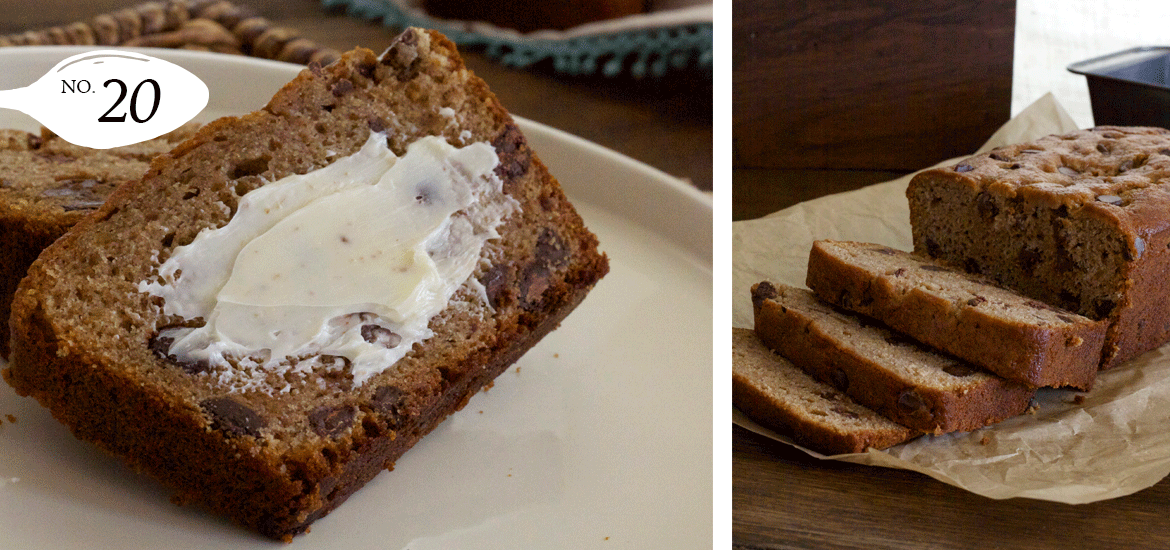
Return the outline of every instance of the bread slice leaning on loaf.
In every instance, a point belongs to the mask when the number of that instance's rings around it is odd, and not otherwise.
[[[882,450],[909,440],[919,434],[859,404],[843,393],[815,379],[764,345],[752,329],[732,328],[733,404],[758,423],[792,438],[798,444],[828,455],[859,453],[871,448]]]
[[[1001,378],[947,355],[933,352],[869,319],[847,313],[817,299],[810,291],[764,281],[753,286],[752,295],[755,314],[755,330],[762,342],[822,382],[833,386],[858,402],[907,427],[931,434],[968,431],[995,423],[1025,412],[1036,389]]]
[[[359,47],[329,66],[306,68],[258,112],[214,121],[171,152],[155,159],[143,180],[120,187],[99,211],[49,248],[33,265],[14,298],[12,359],[4,377],[20,394],[33,396],[82,439],[96,444],[176,490],[179,501],[198,503],[271,537],[287,540],[330,511],[396,459],[563,320],[609,268],[597,242],[511,118],[484,83],[465,68],[452,43],[436,32],[409,28],[381,56]],[[375,134],[400,158],[410,145],[433,135],[458,148],[486,142],[499,159],[493,173],[503,185],[451,218],[473,218],[484,209],[513,205],[484,247],[472,273],[428,327],[434,334],[414,345],[403,357],[359,382],[344,357],[283,357],[296,365],[267,372],[236,357],[228,366],[180,360],[163,334],[169,329],[197,327],[208,320],[165,313],[166,301],[141,289],[159,278],[159,266],[203,231],[223,227],[238,214],[242,197],[293,174],[309,174],[361,149]],[[398,342],[380,338],[378,325],[361,325],[366,342],[392,349]],[[430,192],[423,183],[415,200],[426,203]]]
[[[965,273],[935,261],[878,244],[824,240],[815,242],[811,251],[806,284],[823,300],[876,319],[910,337],[1009,379],[1036,387],[1073,387],[1088,391],[1095,381],[1108,322],[1093,320],[1005,289],[982,277]]]

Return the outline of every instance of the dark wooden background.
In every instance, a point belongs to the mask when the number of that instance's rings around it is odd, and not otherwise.
[[[870,184],[974,151],[1010,116],[1015,0],[939,0],[908,2],[901,0],[824,0],[798,1],[735,0],[733,6],[733,218],[742,219],[754,217],[811,197]],[[823,175],[820,171],[852,173]]]

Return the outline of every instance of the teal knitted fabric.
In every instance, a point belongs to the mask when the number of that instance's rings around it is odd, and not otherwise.
[[[560,39],[491,36],[468,31],[439,19],[409,13],[388,0],[322,0],[325,7],[343,7],[348,15],[370,20],[380,20],[386,26],[397,29],[414,26],[438,30],[460,46],[483,47],[487,56],[509,66],[527,67],[549,59],[557,72],[575,76],[598,74],[611,77],[627,74],[636,78],[659,77],[677,71],[697,71],[711,75],[713,59],[713,25],[709,22],[666,27],[646,28],[617,33],[579,36]]]

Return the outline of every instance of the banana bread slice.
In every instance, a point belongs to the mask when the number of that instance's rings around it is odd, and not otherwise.
[[[39,253],[84,217],[99,207],[113,188],[122,183],[141,178],[153,157],[169,150],[193,134],[198,124],[190,123],[163,136],[137,144],[104,150],[91,149],[70,144],[46,129],[37,134],[12,129],[0,130],[0,250],[5,251],[0,257],[0,321],[0,357],[8,357],[8,322],[12,297],[17,285]]]
[[[902,425],[922,432],[935,434],[976,429],[1022,413],[1029,405],[1036,389],[997,376],[954,358],[922,348],[917,343],[870,320],[841,311],[821,301],[810,291],[764,281],[753,286],[752,296],[755,313],[755,331],[763,342],[817,379],[842,391],[858,402]]]
[[[609,269],[597,242],[497,98],[463,64],[453,44],[437,32],[409,28],[380,56],[359,47],[327,67],[309,66],[255,113],[212,121],[172,151],[155,159],[144,179],[118,187],[101,209],[47,249],[32,266],[13,303],[13,356],[4,377],[20,394],[33,396],[78,437],[96,444],[175,489],[178,501],[198,503],[273,538],[287,540],[336,507],[507,368],[570,313]],[[265,247],[242,249],[215,307],[231,302],[224,294],[237,278],[256,274],[240,267],[246,252],[331,253],[349,246],[393,246],[400,236],[361,229],[395,223],[403,211],[417,217],[472,193],[474,201],[442,219],[435,236],[401,257],[403,274],[419,266],[458,264],[469,270],[414,342],[388,328],[399,322],[378,302],[356,304],[321,328],[343,330],[338,340],[283,356],[266,347],[241,356],[217,347],[226,337],[194,350],[179,349],[188,336],[212,325],[223,329],[225,316],[186,315],[200,300],[182,298],[186,282],[217,273],[198,257],[169,272],[166,266],[198,249],[212,258],[219,248],[197,244],[285,207],[257,199],[347,162],[352,171],[315,181],[323,186],[342,185],[372,165],[360,160],[371,145],[379,162],[408,167],[404,201],[353,202],[327,215],[306,206],[280,221],[346,229],[306,248],[291,240]],[[339,265],[324,274],[341,282],[304,289],[297,299],[320,292],[394,290],[361,271]],[[248,292],[232,304],[292,312],[286,324],[256,326],[260,337],[277,337],[298,330],[296,312],[319,307],[270,291],[266,296],[289,303],[247,303]],[[492,159],[484,173],[455,156],[442,163],[414,163],[416,146]],[[316,277],[327,257],[304,257],[305,269],[281,272],[291,277]],[[399,352],[402,357],[371,367],[365,353]],[[466,265],[457,253],[482,239],[482,246]],[[434,296],[409,294],[401,311],[414,312],[411,300],[431,300]],[[322,208],[348,191],[338,191],[311,204]],[[385,267],[364,257],[353,257],[364,266]],[[389,269],[385,281],[402,281]]]
[[[827,455],[865,452],[868,448],[885,449],[913,438],[918,434],[857,403],[842,392],[818,381],[764,345],[752,329],[732,328],[733,404],[754,420],[778,432],[790,436],[799,444]]]
[[[1096,377],[1107,325],[1005,289],[982,277],[949,268],[939,262],[877,244],[837,241],[816,241],[811,250],[806,284],[823,300],[873,318],[918,341],[958,357],[1011,380],[1039,387],[1073,387],[1088,391]]]

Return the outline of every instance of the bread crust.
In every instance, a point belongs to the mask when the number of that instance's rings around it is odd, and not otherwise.
[[[561,322],[608,270],[607,259],[559,187],[487,86],[464,68],[451,42],[435,32],[408,28],[381,57],[359,47],[331,66],[306,68],[259,112],[210,122],[190,140],[154,160],[145,178],[118,188],[99,211],[55,243],[32,266],[14,301],[12,362],[4,377],[20,394],[35,397],[80,438],[91,441],[176,490],[178,501],[197,503],[271,537],[287,541],[334,508],[395,459]],[[288,392],[229,391],[201,373],[151,350],[159,329],[172,321],[152,298],[136,288],[175,247],[190,242],[200,230],[227,223],[241,194],[290,174],[306,172],[357,150],[373,131],[386,130],[389,147],[401,156],[407,144],[426,135],[441,135],[454,145],[488,140],[498,152],[504,191],[522,206],[497,229],[504,238],[485,247],[486,263],[430,324],[436,335],[360,387],[316,373],[288,381]],[[443,107],[455,111],[458,124],[448,124]]]

